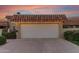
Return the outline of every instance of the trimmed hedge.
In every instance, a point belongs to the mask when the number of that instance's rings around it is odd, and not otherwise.
[[[16,39],[16,32],[11,32],[7,34],[7,38],[10,39]]]
[[[79,33],[74,33],[73,39],[76,41],[79,41]]]
[[[16,35],[17,29],[16,31],[8,32],[4,30],[2,31],[2,35],[6,37],[6,39],[16,39]]]
[[[5,36],[0,36],[0,45],[1,45],[5,44],[7,40],[6,40]]]
[[[3,30],[2,33],[3,37],[4,35],[6,39],[7,38],[8,32]]]
[[[64,32],[64,35],[65,39],[69,39],[70,38],[71,39],[73,35],[73,32],[71,31],[68,31]]]
[[[67,31],[65,32],[64,33],[64,38],[69,41],[78,45],[79,45],[79,31]]]

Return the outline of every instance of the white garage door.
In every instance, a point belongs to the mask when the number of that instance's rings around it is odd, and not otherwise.
[[[28,24],[30,25],[26,24],[28,25],[21,25],[21,38],[24,38],[22,39],[27,38],[58,38],[59,36],[59,25],[57,24]]]

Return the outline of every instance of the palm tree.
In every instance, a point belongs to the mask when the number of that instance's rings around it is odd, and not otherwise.
[[[18,12],[17,11],[17,15],[20,15],[22,13]]]

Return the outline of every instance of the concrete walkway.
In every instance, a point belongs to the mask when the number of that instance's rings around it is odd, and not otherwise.
[[[79,53],[79,46],[78,46],[67,41],[63,39],[15,39],[11,40],[7,40],[9,41],[4,45],[1,45],[0,48],[0,54],[1,52],[4,53],[2,52],[7,53]]]

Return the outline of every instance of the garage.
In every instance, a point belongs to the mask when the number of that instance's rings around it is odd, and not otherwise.
[[[22,25],[21,23],[21,37],[22,39],[27,38],[59,38],[59,24],[24,24]]]
[[[63,24],[66,19],[67,21],[66,15],[62,14],[58,14],[50,15],[51,14],[47,15],[34,15],[36,14],[32,15],[23,15],[19,14],[21,15],[16,15],[8,16],[5,18],[10,19],[11,23],[15,23],[16,25],[15,26],[18,31],[17,34],[17,39],[21,39],[32,38],[62,38],[63,36]],[[10,23],[11,27],[12,27],[12,26]]]

